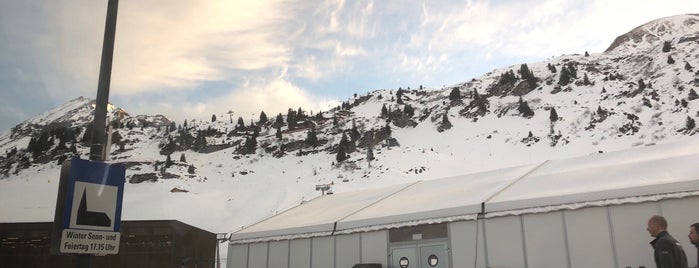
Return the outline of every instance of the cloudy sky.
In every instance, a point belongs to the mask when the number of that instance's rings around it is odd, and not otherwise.
[[[468,80],[496,68],[527,62],[539,61],[562,54],[603,52],[616,37],[650,20],[673,15],[699,12],[699,1],[675,0],[652,1],[646,0],[496,0],[492,1],[410,0],[255,0],[245,1],[223,0],[121,0],[119,6],[110,101],[133,114],[162,114],[179,122],[192,118],[207,120],[214,114],[221,115],[231,110],[248,120],[263,111],[269,115],[300,107],[311,111],[325,110],[356,93],[360,94],[377,89],[422,86],[437,88]],[[79,96],[95,98],[98,79],[107,0],[0,0],[0,132],[8,131],[12,126]]]

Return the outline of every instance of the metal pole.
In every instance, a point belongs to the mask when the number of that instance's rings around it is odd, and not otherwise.
[[[220,238],[217,237],[216,246],[216,268],[220,268],[220,254],[219,245],[221,241]]]
[[[118,0],[109,0],[108,5],[104,36],[102,55],[100,69],[96,103],[93,125],[92,142],[90,153],[90,160],[97,161],[104,161],[103,152],[105,143],[106,129],[106,118],[111,76],[112,63],[115,37],[117,12],[118,6]]]
[[[103,43],[96,102],[93,125],[92,138],[92,142],[90,150],[90,160],[95,161],[104,161],[103,153],[106,135],[106,119],[112,64],[116,26],[116,22],[118,6],[118,0],[109,0],[108,5]],[[76,264],[78,268],[89,268],[91,263],[92,255],[88,254],[78,254]]]

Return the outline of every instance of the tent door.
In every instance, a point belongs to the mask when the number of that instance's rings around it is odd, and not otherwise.
[[[390,248],[391,256],[391,263],[389,264],[389,268],[448,268],[448,261],[446,249],[447,249],[446,243],[432,243],[428,244],[418,244],[398,246],[394,246]]]
[[[448,268],[448,260],[446,252],[446,244],[436,244],[432,245],[420,245],[420,256],[421,268]]]
[[[395,247],[391,248],[391,262],[388,268],[419,268],[420,265],[417,259],[417,246],[414,245],[410,246]]]

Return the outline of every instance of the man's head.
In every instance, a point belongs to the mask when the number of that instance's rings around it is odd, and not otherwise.
[[[665,218],[661,216],[657,215],[651,217],[648,221],[647,226],[647,230],[652,237],[655,237],[662,232],[667,230],[667,222]]]
[[[689,239],[692,244],[699,245],[699,223],[695,223],[690,226]]]

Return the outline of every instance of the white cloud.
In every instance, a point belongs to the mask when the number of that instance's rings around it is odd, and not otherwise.
[[[251,113],[259,113],[259,110],[265,109],[267,113],[273,113],[285,112],[289,108],[296,108],[300,107],[317,111],[322,109],[327,111],[330,107],[334,107],[338,104],[336,101],[320,99],[309,94],[304,90],[281,78],[258,85],[250,85],[223,98],[225,103],[230,103],[234,104],[234,109],[242,111],[248,111]]]
[[[272,25],[286,18],[281,1],[167,1],[141,1],[123,2],[120,9],[115,52],[114,75],[114,85],[132,95],[151,90],[194,87],[199,82],[228,79],[230,70],[253,70],[284,65],[289,60],[288,50],[280,40]]]
[[[164,114],[173,120],[180,121],[187,119],[207,119],[213,114],[220,115],[225,114],[230,110],[234,111],[234,118],[241,116],[248,122],[253,116],[256,121],[260,111],[264,111],[270,117],[279,113],[286,114],[288,108],[295,109],[299,107],[315,113],[319,111],[326,111],[339,105],[337,101],[314,96],[281,77],[267,81],[247,81],[243,86],[225,95],[214,97],[201,101],[189,101],[186,94],[174,94],[160,100],[133,102],[128,105],[127,111],[133,109],[148,114]]]

